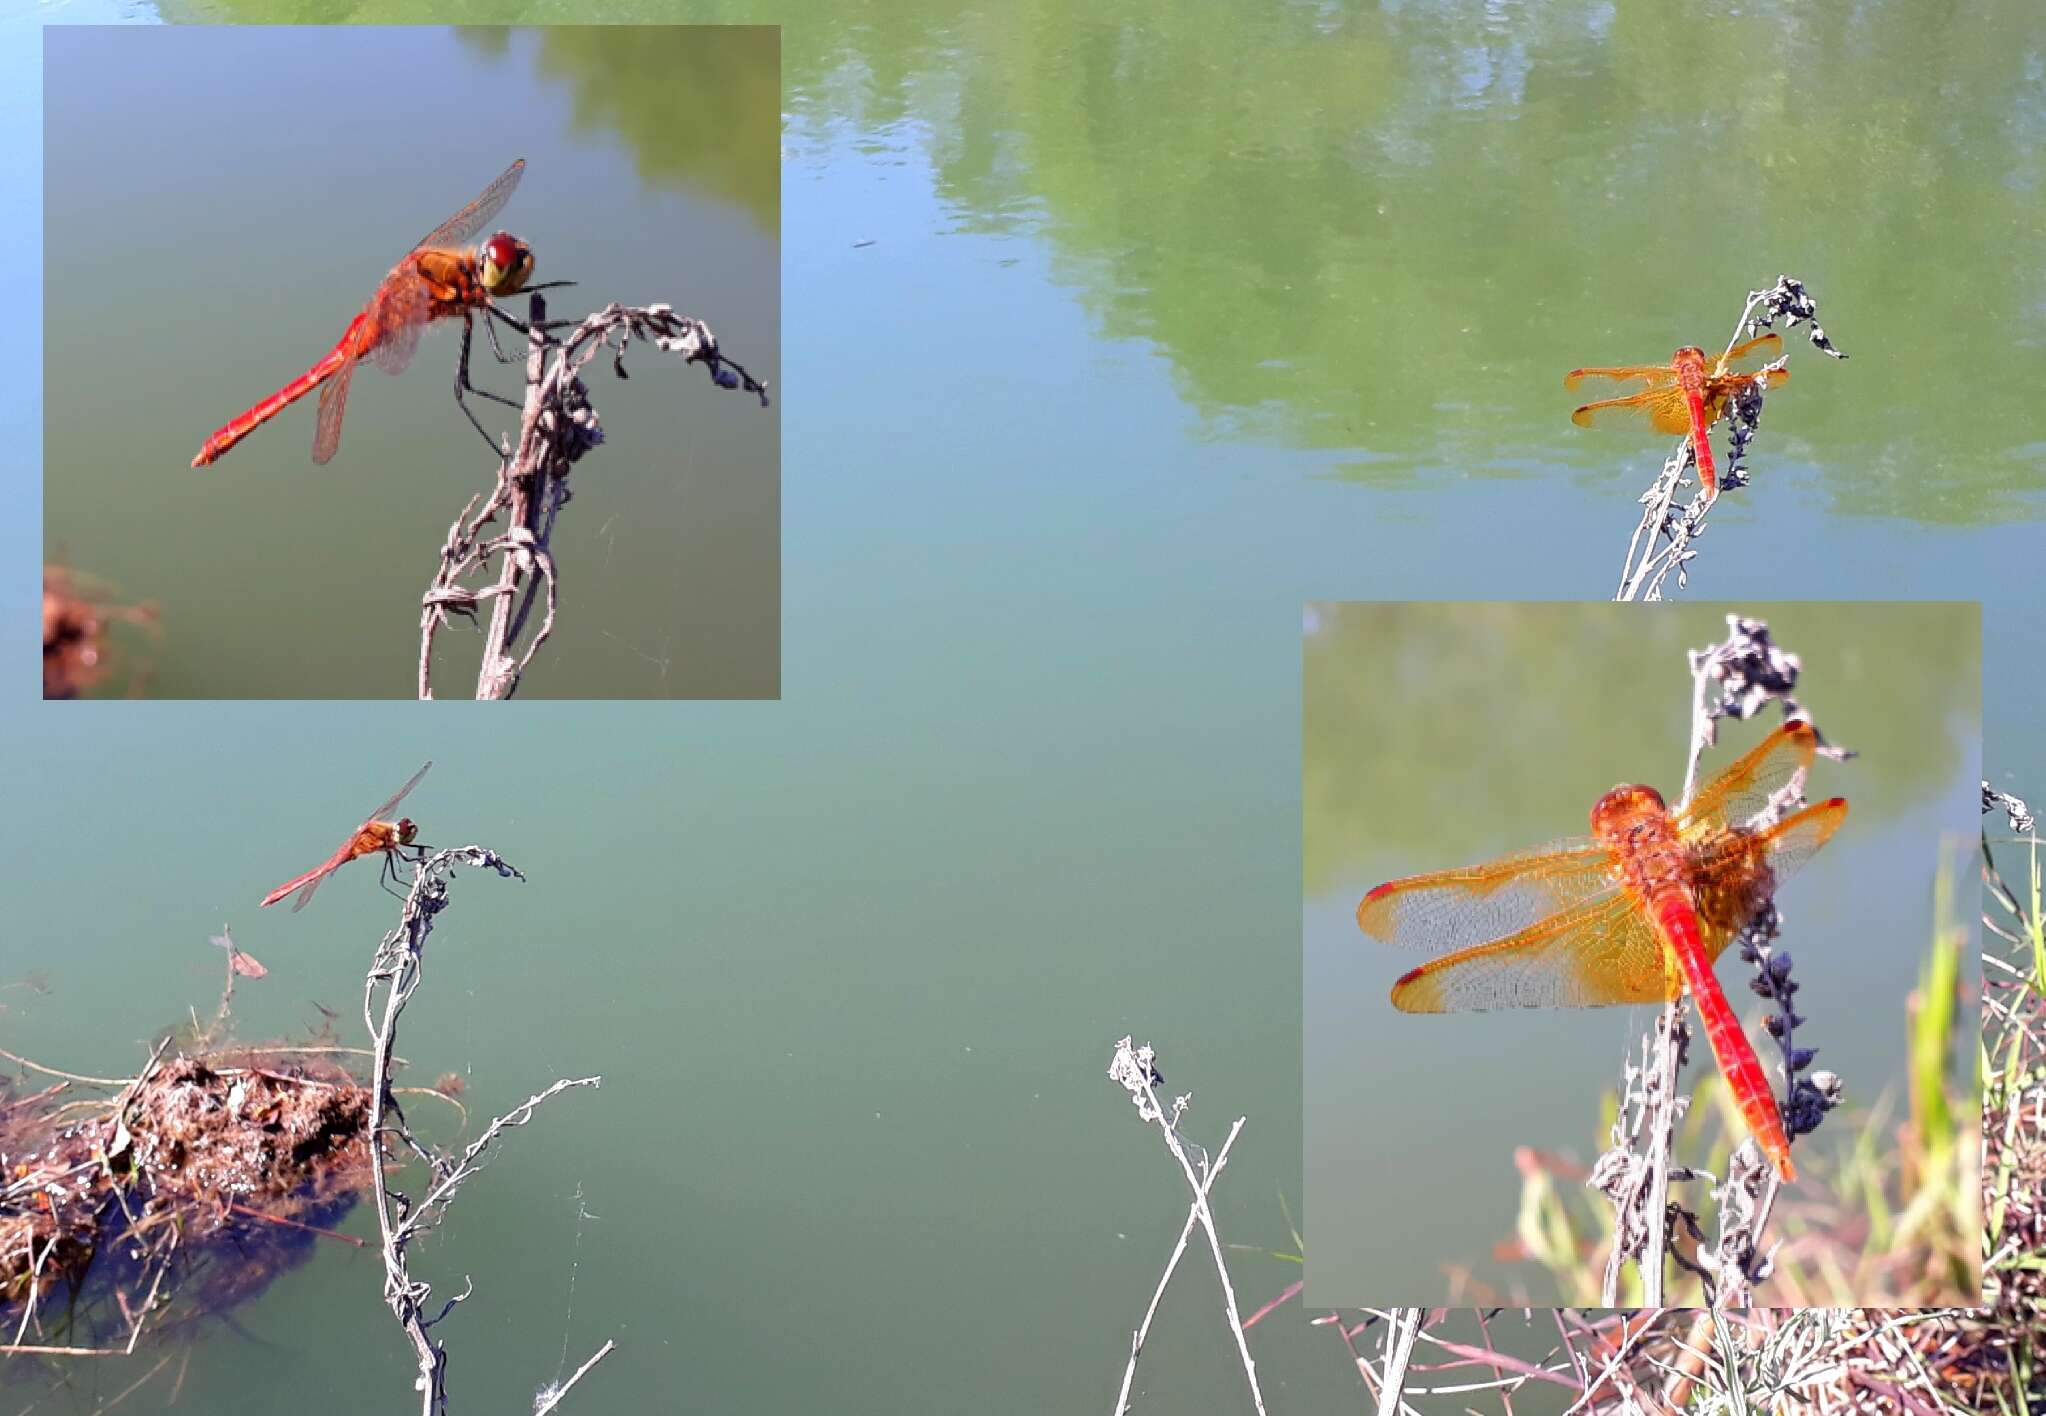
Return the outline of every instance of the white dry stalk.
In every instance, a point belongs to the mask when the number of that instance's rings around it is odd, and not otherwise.
[[[615,1348],[615,1341],[607,1341],[563,1383],[547,1389],[543,1400],[536,1402],[534,1416],[547,1416],[556,1409],[561,1401],[584,1375]]]
[[[1378,1416],[1395,1416],[1402,1409],[1406,1375],[1420,1325],[1422,1310],[1418,1308],[1400,1308],[1394,1310],[1387,1330],[1384,1375],[1379,1396]]]
[[[1238,1118],[1203,1179],[1188,1156],[1175,1124],[1189,1098],[1179,1097],[1169,1117],[1159,1102],[1152,1083],[1154,1050],[1148,1045],[1136,1050],[1127,1036],[1117,1043],[1109,1074],[1129,1091],[1143,1121],[1158,1124],[1161,1136],[1193,1191],[1193,1203],[1140,1327],[1133,1333],[1130,1355],[1115,1410],[1117,1416],[1127,1412],[1135,1368],[1164,1291],[1185,1249],[1196,1222],[1206,1232],[1223,1291],[1226,1316],[1246,1374],[1255,1409],[1263,1416],[1265,1408],[1219,1237],[1206,1199],[1247,1119]]]

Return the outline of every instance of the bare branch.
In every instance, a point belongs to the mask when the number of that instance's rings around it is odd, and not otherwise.
[[[374,1194],[385,1273],[385,1300],[415,1348],[422,1416],[446,1412],[446,1349],[428,1333],[474,1290],[468,1284],[429,1318],[426,1313],[432,1284],[413,1276],[407,1265],[406,1246],[442,1212],[462,1185],[476,1174],[486,1151],[506,1129],[527,1124],[541,1103],[569,1088],[601,1085],[601,1077],[560,1080],[494,1120],[458,1157],[441,1156],[410,1131],[392,1085],[398,1024],[403,1009],[422,980],[425,945],[436,917],[448,904],[447,879],[457,865],[495,870],[500,876],[524,880],[521,873],[486,848],[471,846],[438,851],[423,858],[406,897],[398,925],[382,939],[365,981],[364,1018],[374,1040],[374,1086],[371,1121]],[[416,1205],[395,1184],[383,1142],[387,1133],[426,1164],[434,1180],[424,1200]]]
[[[433,697],[431,674],[436,635],[456,615],[474,624],[479,607],[490,602],[474,697],[508,699],[554,628],[559,604],[558,566],[550,545],[556,517],[572,496],[568,478],[575,464],[605,440],[580,371],[602,351],[611,350],[613,371],[625,378],[625,354],[635,339],[705,367],[717,387],[751,392],[767,407],[767,386],[721,352],[708,325],[659,304],[642,308],[612,304],[563,334],[570,321],[548,321],[543,297],[534,293],[529,303],[526,395],[517,447],[501,455],[492,492],[473,497],[451,525],[439,553],[439,566],[421,602],[417,692],[421,699]],[[525,635],[536,602],[545,605],[540,624],[528,640]],[[493,534],[485,529],[499,523],[504,529]]]
[[[1165,1288],[1177,1266],[1196,1222],[1205,1230],[1223,1290],[1226,1316],[1248,1381],[1255,1409],[1262,1415],[1265,1409],[1234,1291],[1207,1199],[1246,1120],[1238,1118],[1218,1155],[1211,1162],[1206,1150],[1180,1133],[1177,1122],[1191,1104],[1189,1095],[1176,1098],[1168,1114],[1155,1093],[1164,1080],[1155,1065],[1155,1050],[1149,1045],[1134,1047],[1128,1036],[1116,1044],[1108,1074],[1129,1093],[1141,1120],[1158,1125],[1162,1139],[1194,1192],[1191,1208],[1142,1323],[1132,1334],[1131,1350],[1116,1408],[1117,1416],[1127,1412],[1135,1368]],[[1188,1156],[1189,1149],[1200,1153],[1198,1166]]]

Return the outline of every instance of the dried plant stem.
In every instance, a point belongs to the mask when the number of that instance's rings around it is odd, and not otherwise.
[[[1663,1305],[1668,1231],[1667,1216],[1672,1147],[1677,1124],[1688,1109],[1689,1098],[1680,1092],[1677,1076],[1689,1031],[1681,1000],[1660,1010],[1654,1030],[1643,1038],[1643,1066],[1638,1069],[1629,1066],[1623,1079],[1621,1109],[1615,1120],[1615,1154],[1625,1154],[1630,1163],[1621,1177],[1603,1178],[1604,1159],[1592,1182],[1613,1197],[1615,1212],[1614,1236],[1602,1280],[1601,1301],[1605,1307],[1619,1307],[1619,1284],[1626,1259],[1638,1259],[1643,1282],[1642,1307],[1659,1307]],[[1645,1156],[1635,1155],[1627,1145],[1633,1140],[1646,1148]],[[1628,1128],[1630,1106],[1635,1121]]]
[[[615,1341],[606,1341],[604,1345],[599,1349],[576,1370],[567,1381],[552,1389],[541,1404],[536,1405],[533,1416],[549,1416],[581,1378],[615,1348]]]
[[[1384,1375],[1379,1396],[1378,1409],[1379,1416],[1397,1416],[1401,1408],[1406,1376],[1422,1318],[1422,1310],[1418,1308],[1401,1308],[1393,1310],[1387,1333]]]
[[[1132,1335],[1131,1350],[1115,1409],[1116,1416],[1128,1412],[1136,1366],[1162,1295],[1185,1250],[1196,1222],[1207,1236],[1224,1295],[1225,1313],[1248,1383],[1255,1410],[1263,1416],[1265,1408],[1233,1286],[1207,1199],[1247,1118],[1238,1118],[1219,1153],[1210,1162],[1203,1148],[1183,1138],[1176,1125],[1190,1098],[1178,1097],[1169,1112],[1159,1103],[1155,1088],[1163,1082],[1154,1066],[1155,1052],[1148,1044],[1138,1049],[1127,1036],[1117,1044],[1108,1074],[1129,1092],[1142,1120],[1158,1125],[1163,1141],[1193,1192],[1191,1208],[1142,1322]],[[1202,1164],[1198,1169],[1187,1153],[1188,1145],[1202,1152]]]
[[[375,1077],[370,1128],[375,1179],[373,1190],[385,1274],[384,1297],[416,1351],[421,1416],[438,1416],[446,1411],[446,1349],[429,1332],[474,1290],[469,1283],[431,1318],[425,1313],[432,1286],[409,1273],[406,1250],[410,1242],[436,1221],[461,1185],[478,1173],[481,1156],[506,1129],[527,1124],[540,1104],[568,1088],[600,1086],[601,1077],[562,1079],[496,1119],[458,1157],[436,1154],[410,1131],[392,1085],[399,1017],[423,978],[423,952],[436,915],[448,905],[446,878],[457,864],[496,871],[502,877],[523,879],[519,872],[489,850],[473,846],[438,851],[420,862],[396,928],[383,938],[365,981],[364,1020],[372,1035]],[[383,1143],[387,1133],[427,1165],[433,1179],[425,1198],[416,1204],[393,1184],[393,1171]],[[609,1342],[582,1370],[612,1349]]]
[[[767,387],[721,353],[708,326],[662,305],[627,307],[613,303],[562,335],[566,321],[547,321],[544,299],[536,294],[530,300],[525,398],[517,446],[501,457],[491,493],[473,497],[454,521],[439,553],[439,567],[422,599],[416,688],[420,699],[432,698],[433,655],[437,633],[454,615],[473,621],[481,603],[491,601],[474,694],[480,700],[512,697],[537,652],[553,632],[558,608],[558,567],[550,546],[558,511],[572,498],[568,477],[575,464],[603,442],[603,433],[580,372],[600,351],[611,350],[614,370],[623,378],[625,352],[636,339],[705,366],[717,387],[749,391],[767,406]],[[544,614],[529,640],[525,637],[532,611],[544,594]],[[501,522],[505,530],[492,535],[486,529]]]

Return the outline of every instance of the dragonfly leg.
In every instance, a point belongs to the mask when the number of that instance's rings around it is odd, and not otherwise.
[[[494,394],[473,384],[469,375],[469,360],[472,338],[472,325],[465,320],[464,333],[461,354],[458,365],[457,397],[465,390],[509,407],[518,408],[523,406],[520,402]],[[492,333],[491,340],[493,348],[501,362],[510,362],[497,347],[496,337]],[[487,331],[491,328],[486,324]]]
[[[578,322],[572,319],[550,320],[522,320],[493,304],[485,307],[491,316],[504,322],[512,328],[529,337],[537,327],[545,336],[554,330],[572,327]],[[502,362],[514,362],[513,358],[506,357],[498,346],[494,326],[486,326],[494,350]],[[548,343],[556,343],[551,338]]]
[[[465,312],[463,332],[455,383],[455,395],[459,405],[493,451],[502,455],[502,449],[467,404],[465,394],[473,393],[510,408],[521,409],[523,404],[476,386],[470,379],[469,364],[472,349],[474,320]],[[577,322],[570,320],[550,321],[542,319],[528,322],[511,315],[491,302],[482,307],[485,316],[484,327],[493,355],[502,365],[523,362],[523,354],[508,355],[500,344],[493,319],[500,320],[529,337],[537,330],[547,344],[559,343],[550,336],[552,330],[571,326]],[[543,303],[536,298],[533,302],[537,312],[544,313]],[[564,285],[574,282],[555,282]]]
[[[501,347],[496,332],[496,324],[486,319],[484,326],[493,355],[502,365],[522,361],[524,357],[523,353],[516,355],[507,355]],[[511,316],[503,316],[493,309],[491,313],[500,315],[507,320],[512,320]],[[521,326],[521,332],[529,332],[529,328]],[[519,324],[514,319],[513,324]]]
[[[463,332],[454,386],[455,399],[465,415],[484,439],[495,455],[504,456],[503,448],[499,440],[491,435],[466,401],[465,393],[473,393],[512,408],[521,408],[522,404],[475,386],[470,380],[469,365],[473,330],[471,321],[465,316]]]
[[[383,863],[380,872],[380,883],[386,891],[402,899],[409,897],[409,889],[401,889],[408,884],[399,871],[399,861],[416,866],[424,862],[429,848],[415,843],[411,846],[395,846],[385,851]]]

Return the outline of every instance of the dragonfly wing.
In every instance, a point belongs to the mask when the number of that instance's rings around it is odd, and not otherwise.
[[[1515,934],[1558,912],[1567,911],[1618,888],[1611,851],[1593,841],[1570,841],[1516,853],[1479,865],[1403,878],[1376,887],[1361,901],[1356,914],[1361,930],[1375,939],[1433,954],[1452,953]]]
[[[413,249],[457,245],[467,242],[495,217],[509,199],[522,177],[525,166],[524,159],[515,161],[476,199],[423,238]]]
[[[1674,382],[1674,369],[1668,365],[1645,365],[1581,368],[1570,371],[1564,378],[1564,388],[1574,391],[1584,379],[1596,377],[1619,381],[1645,380],[1651,385]]]
[[[1693,891],[1707,957],[1715,959],[1750,921],[1781,884],[1825,844],[1847,818],[1848,803],[1836,797],[1808,807],[1760,831],[1734,830],[1720,832],[1692,851]]]
[[[431,317],[432,305],[428,281],[416,267],[414,258],[409,256],[386,279],[371,302],[368,338],[370,342],[368,351],[382,371],[392,374],[404,372],[417,348],[421,334]]]
[[[1753,749],[1701,789],[1676,812],[1681,835],[1742,826],[1768,810],[1772,798],[1785,789],[1798,774],[1809,769],[1817,752],[1817,734],[1808,722],[1790,721],[1781,725]]]
[[[1579,1007],[1661,1002],[1675,996],[1681,982],[1645,913],[1626,892],[1615,891],[1600,899],[1554,914],[1515,934],[1429,962],[1403,976],[1393,987],[1392,1002],[1402,1011],[1420,1013],[1493,1010],[1510,1007]]]
[[[343,360],[333,375],[322,384],[318,407],[312,459],[315,464],[323,465],[331,461],[338,449],[348,393],[357,358],[351,357]]]
[[[1797,870],[1828,841],[1846,819],[1849,804],[1842,798],[1833,798],[1808,807],[1757,834],[1756,841],[1764,852],[1772,877],[1779,883]]]
[[[1773,333],[1767,333],[1730,349],[1717,360],[1713,373],[1724,373],[1744,362],[1766,362],[1780,354],[1782,343],[1780,335]]]
[[[1630,416],[1642,416],[1656,431],[1681,435],[1690,432],[1690,417],[1687,402],[1681,388],[1671,384],[1625,397],[1598,401],[1577,408],[1572,414],[1572,422],[1579,426],[1608,425]]]
[[[365,818],[366,822],[386,819],[395,808],[417,785],[433,764],[430,759],[394,794]]]
[[[1765,389],[1775,388],[1789,379],[1788,369],[1775,369],[1752,375],[1716,375],[1707,379],[1702,396],[1707,423],[1717,423],[1736,393],[1749,386],[1758,384]]]
[[[320,885],[332,872],[331,868],[317,874],[302,887],[293,903],[293,912],[302,911],[309,903]]]

